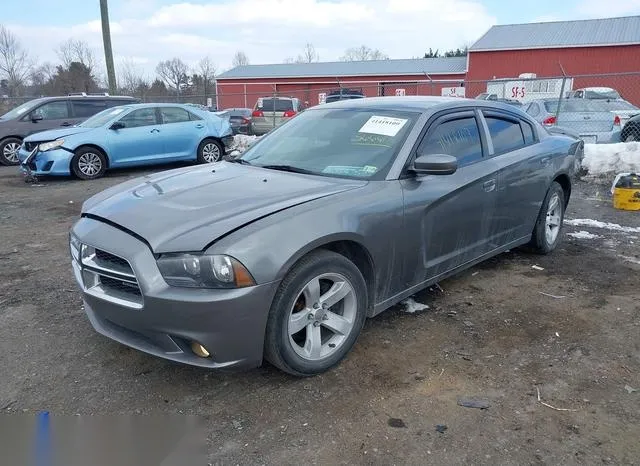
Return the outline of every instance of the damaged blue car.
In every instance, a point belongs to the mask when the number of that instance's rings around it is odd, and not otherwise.
[[[32,176],[50,175],[75,176],[84,180],[96,179],[104,175],[107,169],[159,164],[178,161],[196,161],[200,163],[210,163],[220,161],[233,143],[232,129],[227,121],[210,112],[202,111],[194,107],[177,104],[136,104],[115,107],[99,113],[80,124],[62,129],[40,132],[26,137],[18,153],[23,173]]]

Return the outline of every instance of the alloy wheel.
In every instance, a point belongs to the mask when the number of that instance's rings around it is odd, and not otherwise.
[[[545,234],[546,240],[549,245],[553,245],[557,238],[560,230],[562,218],[562,205],[558,194],[555,192],[549,200],[546,217],[545,228]]]
[[[352,285],[343,275],[335,273],[327,273],[315,277],[307,283],[299,294],[289,314],[287,326],[290,344],[298,356],[309,361],[317,361],[329,357],[337,351],[347,339],[355,325],[358,305],[355,291]]]
[[[10,142],[5,145],[3,149],[3,157],[11,163],[18,163],[18,152],[20,147],[20,143]]]
[[[81,155],[78,160],[78,167],[81,172],[88,177],[92,177],[96,175],[101,171],[102,167],[102,162],[98,154],[91,152],[86,152]]]
[[[207,163],[211,163],[216,162],[220,160],[221,154],[220,149],[217,144],[210,142],[205,144],[202,150],[202,154],[203,158]]]

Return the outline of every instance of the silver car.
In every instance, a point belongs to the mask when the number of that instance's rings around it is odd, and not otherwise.
[[[255,106],[252,115],[251,128],[254,135],[263,135],[286,122],[303,110],[303,106],[301,102],[298,98],[288,97],[264,97],[258,99]]]
[[[566,129],[577,134],[586,143],[611,143],[620,142],[622,128],[629,118],[640,111],[637,107],[623,100],[602,100],[575,98],[569,99],[541,99],[532,101],[525,107],[525,111],[543,125],[547,127],[557,127]]]
[[[539,253],[551,253],[560,241],[565,209],[570,197],[574,160],[584,147],[582,141],[551,134],[524,113],[511,105],[467,99],[431,97],[385,97],[346,100],[311,108],[258,140],[241,158],[200,167],[181,168],[124,182],[87,199],[70,235],[71,262],[89,320],[98,332],[129,346],[166,359],[209,368],[256,367],[265,359],[284,371],[303,377],[320,373],[338,364],[352,348],[366,320],[438,281],[507,250],[526,244]]]

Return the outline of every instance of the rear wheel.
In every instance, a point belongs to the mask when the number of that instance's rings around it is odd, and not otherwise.
[[[222,160],[224,153],[223,147],[221,143],[213,139],[206,139],[201,142],[198,148],[197,158],[198,162],[203,163],[213,163]]]
[[[547,254],[553,251],[557,246],[560,240],[566,204],[565,199],[565,193],[559,183],[553,182],[547,193],[539,214],[529,245],[536,252],[542,254]]]
[[[340,362],[352,348],[362,328],[366,316],[367,298],[366,284],[358,268],[343,255],[321,249],[306,256],[290,271],[281,284],[270,309],[265,339],[265,356],[268,361],[285,372],[299,376],[312,376],[326,371]]]
[[[0,164],[10,166],[19,164],[18,154],[22,141],[18,138],[10,137],[0,141]]]
[[[624,142],[633,142],[640,141],[640,127],[636,128],[634,127],[626,136],[624,139]]]
[[[92,147],[82,147],[77,149],[71,163],[72,172],[79,178],[83,180],[89,180],[102,177],[106,171],[107,163],[105,154],[101,151]]]

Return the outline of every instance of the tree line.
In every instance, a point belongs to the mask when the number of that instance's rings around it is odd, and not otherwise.
[[[86,41],[71,38],[59,45],[55,50],[59,62],[38,64],[9,29],[0,24],[0,97],[29,97],[55,95],[64,95],[75,92],[103,92],[108,88],[101,64]],[[218,73],[218,66],[206,55],[192,67],[177,57],[158,62],[154,75],[149,75],[134,61],[126,59],[116,64],[118,88],[119,93],[136,96],[142,99],[157,97],[211,96],[215,94],[215,78]],[[345,50],[344,55],[340,57],[340,61],[386,60],[390,58],[380,50],[362,45]],[[299,55],[285,59],[284,63],[319,63],[320,57],[313,44],[307,43]],[[237,51],[232,60],[232,67],[248,65],[251,61],[243,51]],[[466,56],[466,48],[445,52],[444,56]],[[438,51],[429,50],[424,58],[440,56]]]

